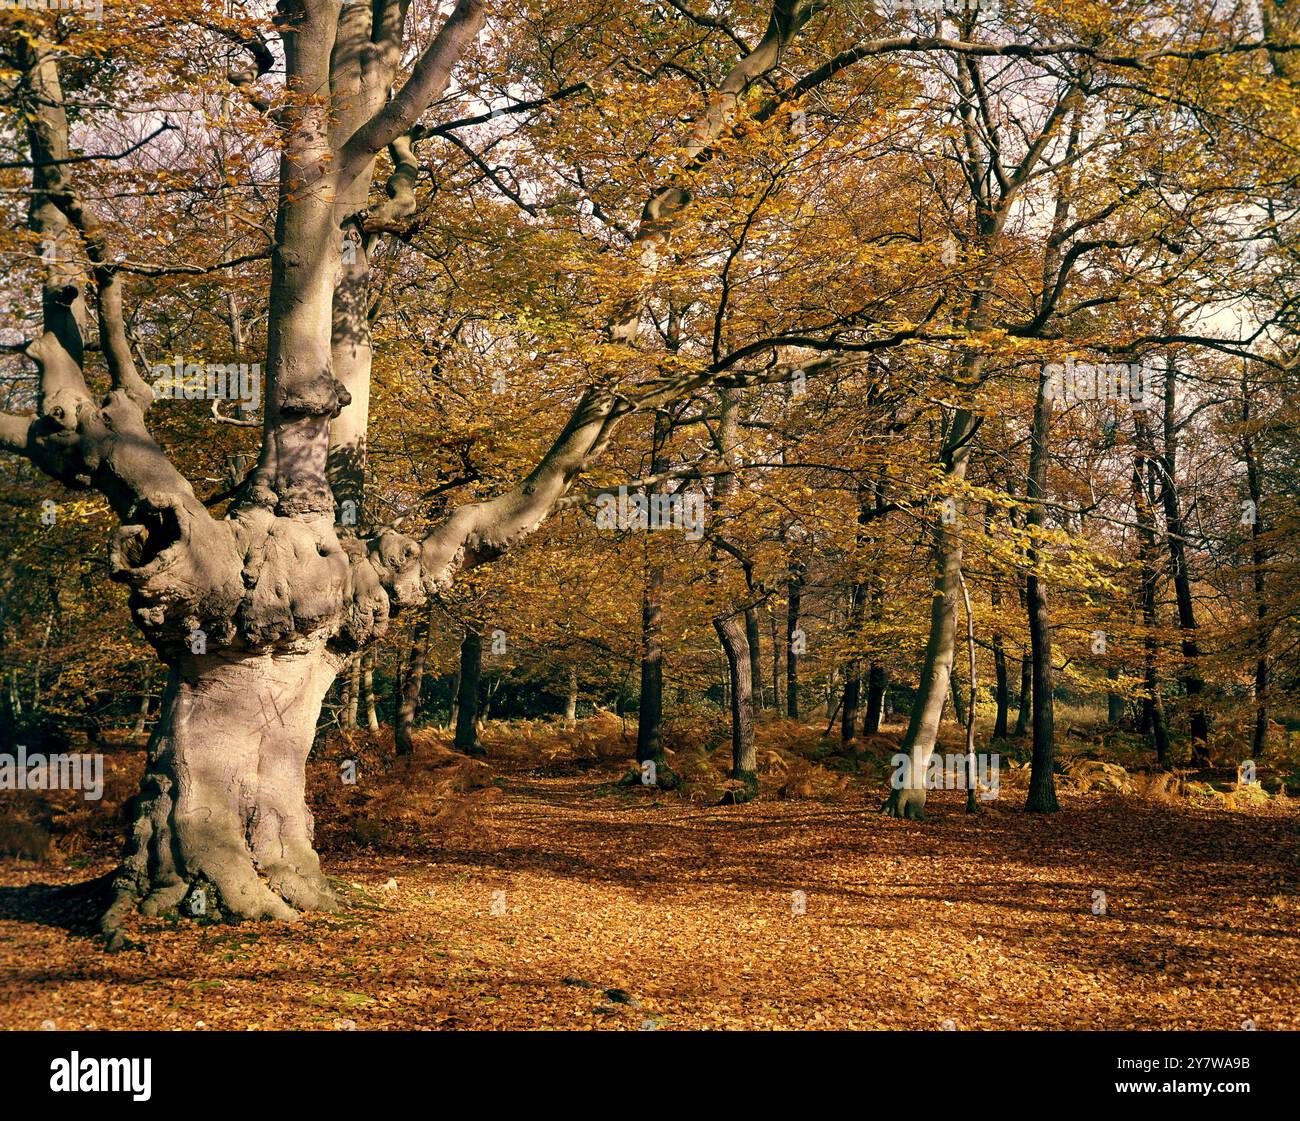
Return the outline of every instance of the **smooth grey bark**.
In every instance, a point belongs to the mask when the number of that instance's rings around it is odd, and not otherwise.
[[[451,686],[449,692],[449,703],[447,720],[444,727],[451,731],[457,724],[460,675],[458,667],[456,671],[452,676]]]
[[[137,902],[146,915],[171,910],[196,892],[205,892],[203,910],[247,918],[294,919],[295,909],[332,909],[336,902],[311,843],[314,823],[305,801],[305,762],[313,741],[320,704],[338,667],[337,659],[308,644],[296,653],[285,655],[200,655],[181,658],[170,670],[158,723],[152,736],[139,801],[105,928],[113,932],[124,910]]]
[[[752,800],[758,789],[754,735],[754,710],[752,669],[754,662],[748,641],[748,614],[753,605],[746,604],[727,614],[715,617],[713,623],[721,644],[726,666],[731,719],[732,763],[730,778],[743,785],[728,792],[724,802],[734,803]],[[718,452],[727,469],[715,475],[712,502],[715,511],[738,490],[739,482],[735,470],[739,425],[739,409],[734,390],[719,390],[720,416],[715,441]],[[718,535],[712,534],[715,557],[725,550],[735,557],[739,553]],[[740,558],[749,590],[753,591],[752,566],[741,553]]]
[[[133,729],[133,734],[138,736],[143,735],[146,729],[147,720],[151,697],[147,692],[141,694],[139,707],[137,713],[137,717]]]
[[[911,757],[905,784],[892,790],[882,810],[892,816],[922,820],[926,798],[925,773],[936,743],[945,703],[948,696],[955,653],[955,637],[962,562],[962,542],[955,502],[931,522],[936,564],[928,638],[916,696],[901,750]],[[946,475],[956,484],[964,479],[978,422],[970,411],[957,409],[951,423],[942,459]]]

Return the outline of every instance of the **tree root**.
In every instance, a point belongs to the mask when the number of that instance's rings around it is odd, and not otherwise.
[[[924,820],[925,791],[906,788],[894,788],[880,809],[887,816],[902,819],[920,821]]]

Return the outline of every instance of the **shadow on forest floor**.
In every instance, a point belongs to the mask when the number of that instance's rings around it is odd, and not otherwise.
[[[90,880],[68,884],[31,883],[20,886],[0,886],[0,919],[58,928],[77,936],[93,936],[99,933],[98,922],[107,901],[112,871]]]

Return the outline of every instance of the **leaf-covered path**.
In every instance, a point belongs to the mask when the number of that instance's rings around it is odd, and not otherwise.
[[[1294,812],[1239,813],[1070,794],[1056,817],[1028,817],[1001,802],[968,819],[958,793],[938,793],[925,824],[887,820],[862,801],[771,800],[738,807],[713,807],[522,766],[507,771],[469,823],[401,855],[326,856],[348,904],[344,914],[260,927],[155,920],[141,925],[144,948],[112,955],[41,914],[41,900],[60,876],[28,864],[4,863],[0,910],[0,1021],[5,1027],[206,1028],[656,1028],[751,1027],[920,1028],[1239,1028],[1247,1020],[1262,1029],[1299,1028],[1296,848],[1300,824]]]

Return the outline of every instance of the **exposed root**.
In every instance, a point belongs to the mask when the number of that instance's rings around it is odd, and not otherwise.
[[[903,788],[894,788],[881,808],[881,812],[887,816],[903,819],[919,821],[924,821],[925,791],[921,789]]]

